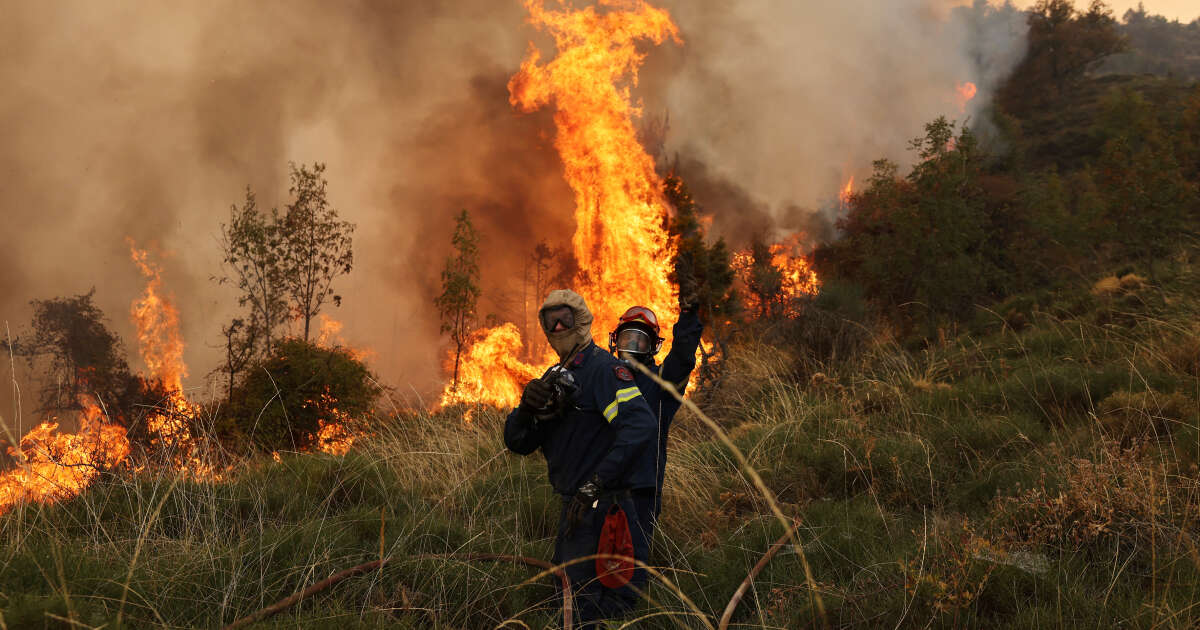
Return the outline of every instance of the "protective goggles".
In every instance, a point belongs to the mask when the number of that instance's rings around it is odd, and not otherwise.
[[[642,354],[649,353],[654,341],[646,331],[635,328],[626,328],[618,333],[615,344],[617,351],[621,351]]]
[[[569,330],[575,327],[575,315],[573,310],[568,306],[560,306],[546,309],[541,312],[540,317],[542,327],[547,332],[559,332]]]

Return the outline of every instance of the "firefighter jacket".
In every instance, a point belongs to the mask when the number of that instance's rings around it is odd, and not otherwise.
[[[655,421],[650,409],[636,385],[631,369],[591,342],[568,366],[578,388],[571,402],[563,413],[556,417],[539,421],[520,409],[513,410],[507,417],[504,432],[505,445],[513,452],[527,456],[540,448],[547,462],[549,481],[557,492],[563,495],[572,495],[595,474],[606,489],[641,489],[654,487],[656,478],[654,451]]]
[[[660,365],[650,364],[649,369],[674,386],[680,394],[684,393],[696,362],[695,358],[703,327],[695,309],[681,312],[679,320],[673,327],[673,338],[671,350]],[[664,390],[648,376],[638,371],[635,375],[635,381],[656,418],[658,430],[655,440],[656,491],[661,493],[665,473],[667,441],[670,426],[681,405],[680,401]]]

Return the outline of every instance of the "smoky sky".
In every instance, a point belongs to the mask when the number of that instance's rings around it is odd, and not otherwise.
[[[0,212],[5,228],[0,254],[0,317],[18,334],[29,326],[29,301],[90,291],[124,341],[134,369],[141,369],[128,312],[143,283],[128,255],[125,237],[150,248],[179,307],[190,375],[186,385],[199,393],[220,358],[220,326],[237,313],[234,291],[211,280],[220,273],[219,227],[250,186],[262,208],[287,204],[288,163],[326,162],[330,201],[355,225],[355,270],[335,283],[344,305],[326,312],[343,323],[347,342],[374,350],[374,369],[400,393],[427,396],[442,382],[442,342],[432,303],[456,211],[468,209],[482,234],[483,314],[520,317],[522,261],[538,240],[565,246],[573,233],[573,200],[553,147],[552,110],[520,115],[509,106],[506,85],[532,39],[552,55],[516,0],[298,1],[171,3],[0,0]],[[1019,15],[967,21],[944,5],[913,0],[785,3],[763,0],[666,0],[685,42],[649,49],[637,95],[648,115],[670,119],[662,154],[691,165],[699,202],[715,214],[714,229],[737,241],[735,227],[751,224],[780,232],[809,225],[848,175],[865,173],[876,157],[904,160],[906,142],[938,114],[959,115],[953,100],[956,81],[976,81],[982,98],[1019,58],[1024,29]],[[17,369],[27,399],[36,381]]]

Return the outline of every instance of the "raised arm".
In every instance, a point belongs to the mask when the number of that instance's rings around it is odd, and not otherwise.
[[[673,328],[673,338],[671,350],[662,362],[661,377],[674,385],[681,393],[696,364],[695,355],[700,342],[703,328],[696,309],[692,308],[682,311],[678,320]]]

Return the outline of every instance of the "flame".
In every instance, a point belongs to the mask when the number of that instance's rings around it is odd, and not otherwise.
[[[146,251],[137,249],[132,240],[128,239],[132,259],[147,282],[145,290],[141,298],[133,302],[131,313],[137,332],[140,354],[151,376],[160,381],[169,391],[182,391],[182,378],[187,377],[187,370],[183,360],[184,345],[179,334],[179,318],[178,311],[172,302],[162,297],[161,268],[150,260]]]
[[[839,193],[838,197],[840,205],[844,210],[848,206],[853,193],[854,179],[853,175],[851,175],[846,183]]]
[[[799,301],[803,298],[816,295],[820,290],[821,284],[809,258],[801,253],[807,236],[802,233],[795,233],[782,242],[770,245],[771,264],[779,270],[782,276],[782,283],[780,295],[784,316],[794,317],[799,314]],[[747,283],[754,262],[751,250],[745,250],[734,253],[732,266],[743,283]],[[744,294],[745,305],[752,311],[761,311],[762,305],[758,297],[748,291]]]
[[[557,132],[555,143],[564,164],[564,176],[576,195],[574,253],[582,271],[577,290],[587,299],[599,328],[613,324],[624,310],[635,304],[647,305],[663,319],[674,319],[678,309],[668,277],[673,248],[663,224],[668,211],[661,193],[663,185],[654,168],[654,162],[638,141],[634,120],[642,112],[631,103],[630,86],[636,85],[639,67],[646,56],[635,48],[640,39],[659,44],[669,38],[680,44],[678,30],[666,11],[652,7],[643,0],[598,0],[598,7],[573,10],[565,4],[562,10],[546,10],[541,0],[524,0],[531,24],[553,36],[559,56],[543,64],[540,52],[532,42],[520,70],[509,82],[510,103],[526,113],[554,103]]]
[[[971,82],[966,82],[956,85],[956,102],[959,108],[960,113],[965,113],[968,104],[977,94],[977,86]]]
[[[317,449],[328,454],[341,455],[348,453],[357,436],[353,434],[349,428],[349,416],[338,408],[338,401],[329,391],[328,385],[325,390],[316,401],[310,400],[305,402],[305,407],[314,406],[327,417],[318,419],[318,430],[315,441]]]
[[[573,288],[586,298],[594,317],[594,334],[603,337],[625,309],[634,305],[646,305],[667,322],[679,315],[675,289],[668,280],[674,249],[665,228],[668,209],[662,195],[663,184],[652,159],[639,142],[634,121],[642,111],[631,102],[630,88],[637,84],[639,68],[645,56],[636,46],[643,39],[659,45],[668,39],[681,44],[678,30],[667,12],[639,0],[597,0],[597,5],[577,10],[562,2],[559,10],[546,10],[543,0],[524,0],[531,24],[553,37],[558,55],[543,63],[541,51],[531,42],[521,68],[509,81],[510,104],[526,113],[554,104],[557,134],[554,142],[563,162],[565,179],[575,193],[576,232],[571,243],[581,272]],[[541,371],[513,359],[523,345],[515,327],[508,325],[482,332],[460,365],[460,382],[457,392],[448,384],[441,401],[515,405],[524,382]]]
[[[460,362],[458,386],[447,385],[439,402],[442,407],[453,404],[485,404],[500,407],[511,407],[518,404],[523,385],[530,380],[541,376],[542,370],[518,359],[522,344],[520,332],[514,324],[507,323],[497,327],[478,331],[473,336],[473,340],[465,350]]]
[[[74,433],[58,433],[59,424],[52,420],[45,421],[32,429],[21,438],[17,447],[8,447],[7,452],[17,460],[17,467],[0,474],[0,514],[17,503],[34,501],[49,503],[74,496],[81,491],[104,470],[112,469],[126,460],[130,453],[130,446],[124,427],[107,422],[98,404],[90,396],[81,396],[80,403],[83,408],[79,415],[79,429]]]
[[[374,350],[352,347],[341,335],[344,325],[339,321],[322,313],[318,314],[319,330],[315,343],[319,346],[327,348],[340,348],[348,352],[352,358],[360,362],[365,362],[375,356]]]

